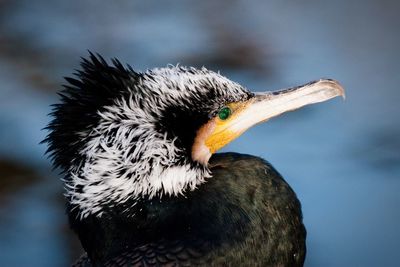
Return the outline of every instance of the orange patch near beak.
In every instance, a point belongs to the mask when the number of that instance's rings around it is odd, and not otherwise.
[[[239,102],[233,103],[226,105],[232,110],[232,114],[227,120],[222,120],[217,116],[211,119],[198,130],[192,148],[192,159],[201,163],[207,164],[210,157],[214,153],[235,139],[240,136],[243,131],[230,131],[229,126],[235,121],[235,117],[247,106],[249,101],[244,102]]]
[[[210,136],[213,132],[215,128],[215,123],[214,118],[207,123],[202,126],[197,132],[197,134],[192,147],[192,159],[199,162],[203,164],[207,164],[209,159],[214,152],[211,152],[209,148],[206,144],[206,140],[208,136]]]

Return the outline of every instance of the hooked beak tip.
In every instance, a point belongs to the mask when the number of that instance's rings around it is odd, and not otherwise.
[[[318,84],[322,87],[332,88],[332,95],[336,96],[340,96],[344,99],[346,99],[345,91],[343,87],[337,80],[331,79],[321,79],[318,81],[314,83]]]

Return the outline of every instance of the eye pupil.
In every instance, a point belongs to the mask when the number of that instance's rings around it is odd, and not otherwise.
[[[224,107],[219,111],[218,115],[221,120],[226,120],[231,114],[231,109],[228,107]]]

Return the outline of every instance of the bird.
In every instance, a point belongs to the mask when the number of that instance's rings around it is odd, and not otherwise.
[[[311,104],[325,101],[338,96],[344,96],[344,89],[336,80],[320,79],[303,85],[281,90],[255,93],[221,75],[208,69],[170,65],[140,72],[114,58],[108,61],[100,55],[89,52],[89,56],[81,58],[80,67],[71,77],[65,77],[66,83],[59,93],[60,99],[53,107],[45,141],[54,167],[61,170],[65,191],[66,211],[71,229],[77,234],[85,252],[72,266],[303,266],[306,253],[306,231],[302,217],[301,204],[293,190],[276,169],[264,159],[255,156],[236,153],[215,153],[251,127],[286,112]]]

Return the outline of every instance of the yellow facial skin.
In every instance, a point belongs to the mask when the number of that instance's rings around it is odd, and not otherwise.
[[[212,154],[232,141],[241,135],[245,131],[239,131],[231,129],[232,124],[237,123],[238,115],[244,110],[245,110],[247,105],[249,105],[249,101],[244,102],[240,102],[232,103],[225,105],[231,109],[231,114],[228,118],[224,120],[220,119],[218,115],[209,122],[213,127],[212,135],[211,133],[205,140],[205,144],[208,148]]]
[[[246,129],[235,129],[232,126],[240,122],[239,116],[246,108],[252,101],[247,101],[243,102],[236,102],[225,105],[231,109],[231,114],[226,120],[221,120],[218,115],[210,120],[200,128],[197,132],[192,149],[192,159],[206,165],[208,161],[212,154],[241,135]]]

